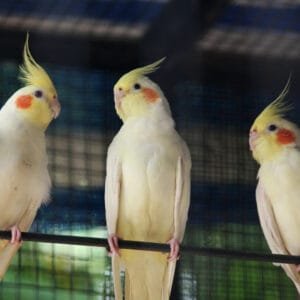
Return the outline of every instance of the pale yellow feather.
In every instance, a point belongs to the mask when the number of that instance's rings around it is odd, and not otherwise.
[[[24,47],[24,64],[20,68],[22,76],[22,80],[25,86],[14,93],[6,102],[0,110],[0,137],[1,141],[0,154],[0,162],[1,166],[0,175],[0,209],[1,213],[0,222],[0,230],[8,230],[15,227],[22,231],[28,231],[41,204],[47,202],[49,198],[51,183],[47,168],[48,161],[47,157],[44,131],[47,127],[52,119],[58,115],[60,108],[59,102],[56,98],[56,92],[51,80],[43,68],[36,63],[29,50],[28,41],[28,35]],[[0,240],[0,280],[2,279],[14,255],[22,244],[16,243],[6,243]],[[18,106],[18,99],[23,96],[29,96],[31,100],[31,105],[27,107]],[[41,98],[35,94],[38,89],[42,94]]]
[[[185,143],[174,129],[174,123],[167,100],[158,86],[146,76],[157,69],[162,60],[150,65],[135,69],[121,77],[114,87],[116,110],[124,123],[120,130],[109,147],[107,158],[107,173],[105,185],[105,202],[108,233],[122,239],[166,243],[174,238],[181,243],[184,234],[188,211],[190,195],[190,175],[191,161],[189,151]],[[168,254],[143,251],[135,251],[120,249],[120,256],[113,256],[112,264],[115,292],[115,299],[123,300],[119,273],[121,266],[125,269],[125,300],[168,300],[172,285],[176,261],[167,261]],[[153,90],[157,95],[154,102],[147,100],[143,90]],[[135,84],[140,85],[136,89]]]
[[[300,240],[299,236],[300,218],[300,204],[299,200],[300,190],[300,153],[298,149],[299,145],[299,130],[297,126],[283,118],[285,113],[292,107],[285,102],[285,97],[288,92],[290,83],[290,77],[283,90],[280,94],[271,104],[267,106],[257,118],[251,128],[249,140],[253,156],[260,164],[260,168],[258,174],[259,182],[256,191],[257,208],[261,226],[265,237],[271,251],[275,254],[296,255],[300,255]],[[293,282],[300,295],[300,277],[296,265],[290,264],[281,264],[286,274]],[[279,137],[280,131],[285,130],[293,134],[293,139],[286,143],[280,141]]]
[[[299,200],[300,190],[300,158],[299,151],[295,148],[287,148],[282,151],[280,155],[270,162],[262,164],[258,173],[259,181],[256,195],[260,222],[265,236],[272,253],[278,254],[295,255],[300,255],[300,240],[299,236],[300,216],[300,204]],[[300,277],[295,265],[283,265],[282,266],[288,277],[292,280],[300,295]]]

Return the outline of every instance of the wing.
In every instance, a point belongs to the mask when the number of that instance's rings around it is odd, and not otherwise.
[[[281,254],[290,255],[289,251],[286,248],[283,240],[280,233],[278,225],[276,221],[271,202],[269,198],[266,194],[261,183],[259,181],[256,191],[256,199],[259,218],[262,229],[270,249],[272,253],[277,254]],[[293,281],[297,288],[299,293],[300,289],[299,283],[300,284],[298,272],[296,270],[296,266],[291,264],[274,264],[276,265],[280,265],[285,271],[288,277]]]
[[[183,150],[182,155],[178,157],[176,169],[176,179],[175,194],[174,217],[174,232],[173,237],[177,239],[182,242],[184,235],[188,214],[188,211],[190,203],[190,181],[191,159],[190,154],[186,145],[182,140],[183,146]],[[166,287],[165,292],[170,296],[176,265],[176,261],[172,261],[168,263],[165,278],[165,283],[164,283]]]
[[[176,183],[174,213],[174,237],[178,239],[181,242],[183,239],[185,229],[188,215],[188,211],[190,203],[190,180],[191,160],[189,151],[187,147],[184,142],[183,147],[184,145],[182,155],[178,158],[176,172]]]
[[[262,229],[265,237],[270,248],[272,253],[281,254],[289,254],[285,246],[278,227],[273,211],[272,205],[262,186],[262,185],[259,181],[256,191],[256,199],[259,218]]]
[[[115,150],[115,147],[112,143],[108,150],[107,159],[106,169],[105,190],[105,206],[106,218],[108,234],[116,234],[118,217],[119,205],[120,196],[121,176],[121,165],[120,160]]]
[[[21,245],[20,243],[16,244],[12,244],[8,242],[2,245],[4,246],[0,253],[0,280],[2,279],[6,272],[9,266],[11,261]],[[18,225],[19,229],[23,232],[29,230],[34,219],[36,215],[36,213],[41,204],[41,201],[35,201],[37,202],[32,202],[25,212],[20,221]]]
[[[106,169],[105,190],[105,205],[106,221],[107,225],[108,235],[116,234],[118,218],[119,208],[120,193],[121,181],[121,165],[120,160],[115,149],[116,146],[112,143],[108,149]],[[120,258],[113,254],[112,261],[112,268],[114,287],[114,291],[116,299],[122,299],[122,293],[120,275]]]

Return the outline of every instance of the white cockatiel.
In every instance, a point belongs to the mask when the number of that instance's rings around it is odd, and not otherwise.
[[[259,181],[257,186],[256,195],[257,207],[260,221],[266,240],[273,254],[300,255],[300,237],[299,233],[300,221],[300,132],[297,126],[283,118],[285,111],[289,108],[284,102],[284,98],[288,91],[289,82],[277,99],[264,109],[262,113],[257,117],[251,128],[249,141],[253,156],[257,160],[260,165],[258,176]],[[280,264],[288,276],[294,283],[300,295],[300,267],[292,264]]]
[[[107,163],[107,174],[105,188],[105,201],[107,226],[109,236],[108,240],[112,257],[112,265],[116,300],[123,300],[120,279],[120,268],[125,268],[125,300],[165,300],[169,299],[176,263],[179,252],[179,245],[183,238],[186,224],[190,199],[190,177],[191,161],[189,151],[185,143],[175,130],[168,102],[160,88],[145,75],[156,71],[162,59],[150,65],[135,69],[121,77],[114,87],[115,108],[123,122],[123,126],[114,138],[108,150]],[[149,251],[123,250],[118,248],[118,238],[126,240],[146,241],[170,244],[170,254]]]
[[[0,163],[1,167],[0,172],[0,230],[11,230],[12,234],[11,241],[0,240],[0,280],[4,275],[11,260],[20,246],[21,231],[27,231],[30,227],[41,204],[48,201],[51,183],[47,168],[47,160],[45,140],[45,130],[52,119],[57,117],[60,111],[60,105],[57,98],[57,93],[51,80],[44,69],[36,63],[30,53],[28,45],[28,36],[24,48],[24,64],[20,67],[21,75],[21,79],[25,86],[14,93],[3,106],[0,111]]]

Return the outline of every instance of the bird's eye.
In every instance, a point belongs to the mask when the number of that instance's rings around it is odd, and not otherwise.
[[[272,132],[272,131],[276,131],[277,130],[277,126],[274,124],[272,124],[268,126],[268,130]]]
[[[121,92],[123,90],[122,87],[120,87],[117,89]]]
[[[41,90],[37,90],[34,92],[34,96],[38,98],[41,98],[43,96],[43,92]]]
[[[133,87],[136,91],[137,90],[141,89],[141,85],[139,83],[135,83]]]

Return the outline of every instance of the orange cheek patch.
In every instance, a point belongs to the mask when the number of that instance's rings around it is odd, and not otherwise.
[[[147,100],[147,101],[151,102],[155,102],[159,97],[159,94],[154,90],[150,88],[143,88],[142,92],[143,92],[144,95]]]
[[[288,144],[293,143],[295,142],[296,138],[293,132],[289,130],[285,129],[279,129],[277,133],[277,141],[281,144]]]
[[[32,102],[32,96],[26,95],[21,95],[23,96],[19,96],[16,100],[16,104],[18,108],[26,109],[30,107]]]

